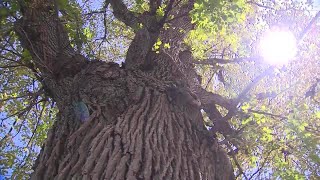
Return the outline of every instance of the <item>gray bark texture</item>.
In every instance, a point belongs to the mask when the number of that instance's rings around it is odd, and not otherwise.
[[[163,19],[157,20],[152,12],[135,16],[127,9],[122,1],[116,0],[109,0],[115,16],[129,26],[133,27],[137,23],[143,23],[143,27],[136,31],[136,35],[128,50],[125,69],[114,63],[108,63],[101,61],[89,61],[84,56],[77,54],[70,44],[66,33],[54,12],[54,2],[49,0],[32,0],[24,11],[23,18],[16,23],[15,30],[19,36],[23,46],[31,52],[36,66],[40,71],[43,79],[42,83],[50,94],[57,104],[59,111],[56,122],[50,131],[48,137],[34,166],[34,172],[30,179],[124,179],[133,180],[138,179],[173,180],[187,179],[194,180],[201,179],[216,180],[234,179],[232,167],[224,150],[218,146],[217,141],[211,133],[205,128],[200,110],[214,108],[215,103],[224,106],[227,102],[223,98],[208,92],[201,88],[198,76],[191,65],[192,55],[183,45],[184,34],[190,31],[193,27],[187,14],[193,8],[193,1],[168,1],[166,14]],[[159,36],[165,43],[169,42],[173,48],[156,53],[151,51],[152,46]],[[162,29],[163,23],[169,15],[182,16],[171,21],[171,28],[167,30]],[[150,0],[153,11],[160,5],[162,1]]]

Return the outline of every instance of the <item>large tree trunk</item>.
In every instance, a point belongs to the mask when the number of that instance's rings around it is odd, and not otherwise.
[[[72,105],[67,101],[74,97],[64,97],[65,101],[61,108],[58,120],[51,132],[38,160],[33,177],[35,179],[69,179],[73,178],[96,179],[231,179],[232,175],[232,168],[224,152],[219,150],[216,141],[210,137],[202,122],[199,106],[189,101],[190,97],[180,91],[179,87],[167,87],[144,75],[124,70],[114,65],[98,62],[94,62],[73,79],[69,89],[77,89],[70,91],[70,96],[78,93],[82,101],[90,107],[91,117],[87,118],[84,123],[80,122],[72,124],[74,118]]]
[[[50,92],[51,96],[57,103],[59,113],[56,122],[51,130],[34,167],[33,179],[192,179],[234,179],[232,167],[225,152],[219,148],[217,141],[205,128],[200,110],[208,108],[205,104],[214,104],[207,95],[200,87],[196,74],[189,62],[192,55],[187,51],[180,51],[183,35],[180,30],[159,31],[155,26],[162,22],[154,22],[154,18],[149,15],[144,17],[146,28],[137,31],[134,39],[128,51],[126,62],[126,68],[120,68],[117,64],[98,61],[89,61],[74,51],[70,46],[62,26],[55,16],[47,12],[52,9],[52,2],[45,0],[34,0],[21,21],[17,22],[15,28],[25,48],[29,50],[33,56],[35,65],[39,68],[43,76],[43,83]],[[158,54],[150,51],[153,44],[158,37],[165,39],[176,47],[168,52],[162,51]],[[121,1],[111,1],[117,18],[123,19],[128,26],[133,26],[134,20],[126,21],[127,17],[122,17],[117,12],[118,7],[124,16],[129,16]],[[180,5],[167,5],[178,9],[170,9],[172,14],[186,14],[194,4],[188,4]],[[185,26],[184,21],[179,20],[171,26],[183,27],[187,32],[192,26]],[[221,101],[213,96],[212,100]],[[187,16],[186,22],[190,20]]]

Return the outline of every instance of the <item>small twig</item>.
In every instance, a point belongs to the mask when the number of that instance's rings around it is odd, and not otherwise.
[[[22,57],[22,54],[18,53],[17,49],[16,51],[17,47],[16,45],[16,47],[12,44],[14,43],[9,42],[10,41],[6,39],[5,41],[8,41],[8,44],[10,47],[10,51],[13,50],[12,53],[18,56]],[[9,51],[9,49],[5,49],[8,51]]]
[[[6,118],[1,119],[1,125],[3,124],[3,120],[4,121],[15,116],[20,116],[24,114],[22,113],[25,113],[28,109],[29,107],[30,109],[30,104],[29,106],[23,109],[22,110],[15,113],[11,115],[4,117]]]
[[[230,64],[244,62],[251,62],[256,61],[260,58],[254,57],[249,58],[251,57],[247,58],[239,58],[231,60],[216,58],[211,58],[203,60],[196,60],[192,62],[195,64],[209,65],[224,64]]]
[[[7,65],[3,66],[0,66],[0,68],[5,69],[13,68],[18,67],[24,67],[21,65]]]
[[[257,6],[263,8],[274,10],[277,10],[272,7],[261,4],[253,1],[247,1],[247,3],[256,5]]]
[[[22,64],[20,59],[18,60],[7,57],[0,54],[0,58],[4,58],[2,60],[8,61],[22,65],[25,65],[23,64]]]
[[[252,109],[248,109],[248,112],[256,113],[257,114],[268,115],[269,116],[278,118],[283,119],[289,119],[287,117],[283,116],[270,113],[261,111],[254,110]]]
[[[257,173],[261,171],[261,170],[265,165],[271,153],[274,149],[271,149],[268,153],[266,157],[262,163],[262,165],[256,170],[257,171],[253,173],[249,178],[249,180],[253,178]]]
[[[26,154],[20,162],[18,166],[17,167],[19,168],[14,169],[16,170],[21,168],[25,166],[27,162],[27,159],[31,157],[30,156],[33,154],[29,152],[30,153]],[[32,152],[32,147],[30,148],[31,150]],[[14,171],[13,174],[16,174],[14,172],[16,171]],[[14,177],[13,175],[12,177]]]
[[[36,92],[29,92],[23,95],[18,96],[14,97],[4,98],[6,99],[0,99],[0,102],[4,102],[10,100],[17,99],[29,96],[29,97],[33,97],[38,96],[42,93],[43,93],[43,88],[40,89]]]
[[[13,97],[6,98],[4,99],[0,99],[0,102],[4,102],[10,100],[19,99],[25,97],[30,96],[30,94],[26,94],[24,95]]]
[[[8,49],[3,46],[1,47],[2,51],[7,51],[19,57],[23,57],[23,55],[17,52],[10,49]]]
[[[22,126],[24,123],[27,117],[27,116],[30,112],[32,108],[30,108],[24,115],[24,119],[22,123],[21,123],[19,128],[17,132],[13,137],[14,138],[19,134],[22,128]],[[33,105],[37,105],[38,103],[46,101],[46,99],[43,99],[39,101],[35,104]]]
[[[19,111],[18,112],[6,117],[6,118],[1,119],[2,122],[0,123],[2,124],[4,120],[5,120],[17,115],[19,117],[25,114],[25,113],[30,111],[34,105],[35,105],[45,100],[43,99],[37,102],[33,103],[30,104],[30,105],[23,109]],[[18,119],[17,118],[8,132],[0,141],[0,146],[2,143],[9,135],[13,130],[14,125],[16,124]],[[34,102],[38,97],[39,96],[35,96],[32,102]],[[17,134],[15,136],[19,133],[20,130],[19,130]],[[19,129],[21,129],[21,125],[20,127]]]
[[[247,3],[255,5],[262,8],[274,10],[272,11],[281,11],[279,12],[293,10],[298,10],[294,8],[296,7],[288,7],[290,8],[286,7],[282,9],[277,9],[273,7],[264,5],[257,2],[251,1],[247,1]]]
[[[39,124],[40,120],[42,117],[45,107],[47,101],[44,101],[41,112],[40,113],[38,119],[37,117],[37,121],[35,127],[29,140],[26,146],[27,147],[28,147],[34,136]]]
[[[244,172],[242,168],[235,155],[235,153],[230,144],[226,143],[226,145],[231,152],[232,152],[231,155],[231,156],[234,161],[236,165],[239,170],[240,174],[244,174],[243,175],[246,180],[248,180],[248,178]]]
[[[88,13],[82,15],[85,16],[89,16],[90,17],[94,14],[100,14],[105,13],[105,10],[102,10],[98,11],[92,11]]]
[[[208,81],[204,89],[206,89],[207,91],[208,86],[212,80],[215,74],[214,70]]]
[[[0,36],[0,41],[4,41],[2,40],[7,39],[3,42],[6,42],[1,46],[0,47],[0,53],[1,55],[3,50],[4,50],[3,48],[7,46],[10,42],[11,38],[13,37],[13,33],[11,33],[13,30],[13,28],[11,28],[9,29]]]

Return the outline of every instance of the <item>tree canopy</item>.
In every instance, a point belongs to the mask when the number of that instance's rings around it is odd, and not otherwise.
[[[256,0],[252,1],[242,0],[196,0],[192,11],[185,15],[191,17],[195,28],[188,33],[184,41],[190,48],[195,59],[195,67],[202,80],[202,87],[216,95],[217,107],[219,114],[214,117],[207,116],[205,107],[203,112],[204,124],[210,129],[217,130],[219,142],[227,151],[232,161],[236,176],[241,179],[307,179],[315,179],[320,178],[320,30],[319,12],[311,1],[295,0],[276,0],[272,1]],[[1,0],[0,5],[0,153],[0,174],[16,179],[27,178],[32,171],[32,166],[46,137],[48,130],[53,125],[57,109],[54,101],[42,83],[44,78],[34,63],[29,52],[23,48],[14,29],[16,23],[22,15],[28,1],[20,0]],[[141,28],[139,22],[129,27],[115,17],[109,0],[102,1],[94,0],[55,0],[55,10],[68,33],[71,44],[79,53],[84,54],[87,58],[119,63],[124,62],[128,48],[136,30]],[[287,64],[281,66],[268,64],[261,55],[260,41],[267,30],[278,30],[289,31],[296,37],[297,53]],[[123,0],[123,4],[135,15],[154,11],[159,19],[165,19],[171,0]],[[159,38],[153,46],[153,51],[158,52],[160,48],[170,49],[176,46]],[[232,129],[216,126],[215,121],[226,120]],[[171,16],[164,23],[164,28],[169,28],[172,20],[179,18]]]

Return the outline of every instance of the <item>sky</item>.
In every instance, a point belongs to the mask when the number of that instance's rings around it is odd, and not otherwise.
[[[320,0],[315,0],[314,3],[314,5],[319,11],[320,7]]]

